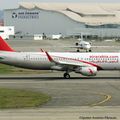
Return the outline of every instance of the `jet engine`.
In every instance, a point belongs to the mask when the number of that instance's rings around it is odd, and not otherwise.
[[[79,67],[74,70],[76,71],[74,72],[79,73],[85,76],[95,76],[97,73],[97,67]]]

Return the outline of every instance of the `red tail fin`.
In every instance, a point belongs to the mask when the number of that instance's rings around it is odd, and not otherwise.
[[[8,44],[5,40],[4,41],[0,35],[0,51],[9,51],[14,52],[14,51]]]

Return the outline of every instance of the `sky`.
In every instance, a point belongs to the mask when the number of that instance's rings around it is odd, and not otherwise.
[[[0,10],[13,8],[17,8],[18,7],[20,2],[81,2],[84,3],[82,2],[96,3],[120,3],[120,0],[0,0]]]

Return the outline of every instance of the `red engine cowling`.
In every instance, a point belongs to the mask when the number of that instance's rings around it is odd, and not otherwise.
[[[74,72],[79,73],[85,76],[95,76],[97,73],[97,67],[78,67],[78,68],[74,70],[76,71]]]

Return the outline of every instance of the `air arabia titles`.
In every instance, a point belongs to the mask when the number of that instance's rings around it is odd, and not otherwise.
[[[105,55],[100,55],[102,56],[96,55],[92,55],[90,56],[89,57],[91,62],[98,63],[118,63],[119,61],[119,57],[118,56],[114,56],[113,54],[113,56]]]

